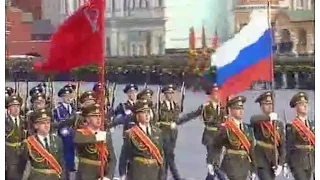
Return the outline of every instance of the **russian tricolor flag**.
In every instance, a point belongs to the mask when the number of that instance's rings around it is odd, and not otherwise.
[[[260,80],[263,81],[271,81],[273,77],[271,66],[272,66],[271,58],[272,52],[272,32],[270,28],[267,11],[263,10],[263,11],[252,11],[250,22],[237,34],[231,39],[218,48],[211,58],[211,65],[217,67],[216,76],[217,85],[219,86],[224,97],[238,93],[249,88],[252,82]]]

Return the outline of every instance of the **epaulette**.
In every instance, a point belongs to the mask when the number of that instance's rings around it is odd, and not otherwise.
[[[126,136],[130,137],[132,133],[131,134],[131,129],[127,129],[129,130],[125,130],[124,133],[125,134],[124,138],[126,138]]]
[[[155,132],[160,133],[161,131],[162,130],[158,127],[154,126],[152,126],[152,128]]]
[[[201,105],[204,106],[210,105],[210,102],[206,102]]]

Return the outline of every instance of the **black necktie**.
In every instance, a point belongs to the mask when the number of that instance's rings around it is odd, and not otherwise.
[[[306,127],[310,127],[308,125],[308,120],[305,120],[305,123]]]
[[[241,122],[239,126],[241,131],[243,131],[243,126]]]
[[[148,136],[150,136],[149,129],[148,125],[146,128],[146,132]]]
[[[48,142],[48,138],[46,137],[44,138],[45,146],[46,150],[49,152],[50,152],[49,143]]]
[[[18,119],[16,118],[14,118],[15,127],[18,128]]]
[[[173,103],[172,102],[168,102],[170,103],[170,109],[172,112],[173,108]]]

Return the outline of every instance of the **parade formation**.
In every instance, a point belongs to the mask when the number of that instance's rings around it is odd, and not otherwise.
[[[274,93],[270,91],[263,92],[256,100],[262,111],[253,113],[248,124],[243,122],[244,105],[247,97],[241,96],[229,96],[224,106],[219,95],[219,88],[214,84],[206,93],[210,98],[193,111],[182,114],[183,110],[185,88],[183,83],[180,90],[173,84],[158,87],[158,91],[154,92],[146,85],[140,92],[136,84],[127,84],[123,90],[129,99],[115,107],[114,106],[116,84],[107,83],[104,88],[101,83],[95,84],[91,91],[79,93],[79,86],[68,84],[61,88],[58,93],[60,100],[56,105],[53,101],[53,95],[47,83],[41,83],[35,87],[31,88],[24,99],[15,88],[6,87],[5,102],[6,111],[5,128],[5,145],[6,179],[11,180],[21,180],[27,171],[27,180],[112,180],[118,172],[121,180],[164,180],[169,178],[170,171],[174,180],[184,180],[175,162],[175,150],[178,133],[178,127],[200,116],[203,120],[204,127],[202,142],[207,151],[207,156],[203,163],[207,165],[208,172],[206,179],[217,179],[244,180],[248,178],[254,179],[257,177],[261,180],[271,180],[280,175],[287,177],[291,174],[295,180],[308,180],[314,176],[315,156],[315,128],[314,121],[308,118],[308,95],[304,92],[300,92],[294,95],[288,105],[295,109],[296,115],[294,119],[284,123],[279,119],[278,114],[274,112]],[[112,140],[113,129],[119,125],[123,126],[123,143],[119,157],[116,156]],[[105,107],[101,109],[98,94],[104,89],[105,95]],[[30,99],[30,107],[26,102]],[[157,102],[153,101],[155,95]]]

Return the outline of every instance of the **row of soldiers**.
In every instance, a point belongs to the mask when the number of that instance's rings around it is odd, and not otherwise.
[[[96,95],[104,88],[99,83],[94,86],[93,91],[84,92],[79,98],[79,106],[73,103],[76,90],[75,86],[67,85],[59,91],[58,96],[63,99],[53,111],[47,109],[48,102],[41,87],[36,87],[31,90],[31,97],[32,109],[30,113],[20,114],[22,99],[11,90],[7,88],[6,103],[7,114],[6,119],[6,161],[7,179],[20,180],[27,160],[31,162],[31,167],[29,179],[78,179],[82,180],[101,179],[112,179],[115,171],[116,161],[111,135],[111,129],[119,125],[123,125],[123,143],[119,159],[119,172],[121,179],[136,180],[153,180],[166,179],[169,168],[175,180],[182,179],[177,170],[174,151],[178,134],[177,126],[181,125],[201,115],[205,126],[201,143],[207,148],[207,156],[206,161],[208,169],[207,180],[216,177],[223,180],[226,176],[230,179],[246,179],[249,175],[253,180],[256,175],[262,180],[275,179],[283,170],[286,175],[290,169],[295,179],[310,179],[314,171],[314,122],[307,118],[307,108],[308,98],[306,93],[301,92],[293,96],[290,102],[290,106],[296,109],[296,116],[294,120],[284,125],[273,111],[273,105],[274,101],[272,92],[265,92],[258,97],[256,102],[260,104],[262,113],[251,117],[250,124],[243,123],[242,119],[246,97],[238,96],[230,98],[225,107],[221,106],[218,89],[215,85],[208,93],[210,100],[202,105],[195,111],[179,116],[182,111],[181,105],[173,100],[176,92],[176,87],[172,85],[164,86],[161,91],[166,99],[157,103],[152,102],[153,91],[147,87],[138,93],[138,86],[129,83],[123,90],[128,96],[128,100],[112,110],[109,105],[108,88],[104,87],[106,91],[106,106],[102,112]],[[101,117],[105,117],[104,123],[101,121]],[[106,126],[101,129],[102,122]]]

